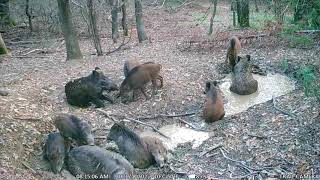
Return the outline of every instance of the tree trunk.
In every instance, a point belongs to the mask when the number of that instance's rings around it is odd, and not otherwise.
[[[255,11],[258,13],[259,12],[258,1],[259,0],[254,0],[255,7]]]
[[[109,0],[109,1],[111,8],[112,24],[112,38],[114,43],[116,43],[119,36],[118,31],[118,15],[119,9],[118,9],[119,4],[119,0]]]
[[[237,8],[238,22],[241,28],[248,27],[249,27],[249,0],[237,0],[236,5],[237,3]]]
[[[89,12],[89,30],[93,40],[95,48],[97,52],[98,57],[99,56],[103,55],[101,46],[101,42],[100,39],[97,25],[96,20],[97,22],[97,16],[95,10],[93,6],[93,1],[91,0],[87,0],[87,5]]]
[[[73,23],[72,25],[70,6],[69,0],[57,0],[58,4],[59,14],[59,18],[61,25],[62,33],[63,31],[67,52],[67,60],[76,59],[81,59],[82,57],[82,53],[81,53],[77,37],[76,38],[76,34],[73,28]]]
[[[32,16],[30,12],[29,4],[29,0],[26,0],[26,7],[25,11],[28,18],[29,27],[31,32],[33,31],[32,18]]]
[[[123,34],[124,36],[128,36],[128,32],[127,19],[127,9],[126,11],[127,7],[127,0],[122,0],[122,7],[121,5],[122,13],[122,22],[121,20],[123,30]]]
[[[213,3],[214,6],[213,7],[212,15],[210,19],[210,23],[209,30],[208,34],[211,35],[213,31],[213,21],[215,17],[216,13],[217,4],[218,0],[214,0]]]
[[[4,54],[8,54],[8,51],[2,37],[1,32],[0,35],[0,55]]]
[[[0,21],[2,25],[10,25],[10,19],[9,4],[9,0],[0,0]]]
[[[147,39],[144,28],[143,18],[142,7],[141,0],[134,0],[135,4],[135,9],[136,25],[138,37],[140,43],[145,40]]]

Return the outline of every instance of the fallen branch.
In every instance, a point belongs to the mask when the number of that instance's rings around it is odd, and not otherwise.
[[[139,123],[139,124],[147,126],[151,128],[152,128],[152,130],[158,133],[162,136],[168,139],[172,139],[161,132],[156,128],[153,126],[146,123],[142,122],[141,121],[129,118],[124,118],[126,119],[122,121],[131,122],[129,121],[134,122]]]
[[[14,119],[19,120],[32,121],[40,121],[41,119],[40,118],[26,117],[14,117]]]
[[[320,30],[303,30],[299,31],[295,31],[295,33],[315,33],[320,32]]]
[[[262,136],[254,134],[248,134],[248,136],[257,138],[258,139],[267,139],[267,137],[266,136]]]
[[[49,58],[46,56],[12,56],[12,58]]]
[[[179,118],[178,120],[183,123],[187,124],[188,125],[193,129],[197,130],[201,130],[190,123],[184,120]]]
[[[273,95],[272,97],[273,107],[277,110],[281,112],[286,115],[293,117],[295,117],[297,116],[291,113],[281,109],[278,107],[276,105],[275,101],[276,101]]]
[[[244,162],[236,160],[233,159],[227,156],[222,148],[220,148],[220,152],[221,152],[224,158],[236,163],[237,166],[241,167],[246,170],[250,173],[260,172],[267,169],[274,169],[273,167],[269,167],[255,168],[250,167],[244,164]]]
[[[22,56],[27,56],[27,55],[37,51],[46,52],[48,51],[44,49],[34,49],[26,53],[22,54]]]
[[[108,55],[115,52],[119,50],[125,45],[129,43],[131,41],[132,33],[133,26],[131,26],[130,34],[129,39],[126,43],[125,41],[125,37],[123,37],[123,40],[119,47],[118,47],[115,49],[106,53],[105,55]]]
[[[30,170],[35,174],[39,174],[37,172],[25,163],[26,162],[21,161],[22,165],[23,165]]]
[[[185,175],[187,175],[187,172],[179,172],[174,169],[170,164],[169,166],[168,166],[170,170],[176,174],[184,176]]]
[[[214,146],[210,148],[206,151],[202,152],[200,155],[200,157],[202,157],[206,154],[212,151],[221,147],[222,147],[222,144],[220,144],[215,146]]]
[[[158,115],[146,117],[139,117],[136,119],[143,120],[149,119],[164,118],[168,118],[181,117],[194,115],[197,113],[195,112],[189,112],[191,113],[186,113],[174,115],[158,114]]]
[[[210,5],[207,9],[205,13],[201,19],[201,21],[195,25],[197,26],[201,24],[202,24],[209,14],[209,10],[211,9],[212,3],[210,3]]]
[[[153,131],[157,132],[158,133],[162,136],[168,139],[169,139],[171,138],[167,136],[161,132],[153,126],[148,124],[135,119],[128,118],[124,117],[124,120],[121,121],[128,122],[135,122],[145,126],[147,126],[153,129]],[[104,115],[113,121],[117,123],[118,123],[120,122],[113,117],[103,110],[99,109],[96,109],[96,110]]]

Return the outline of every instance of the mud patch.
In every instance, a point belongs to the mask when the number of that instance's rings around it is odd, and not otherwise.
[[[258,89],[255,93],[248,95],[239,95],[232,92],[229,89],[231,82],[231,73],[226,78],[222,80],[223,83],[219,86],[222,92],[226,101],[225,108],[226,116],[236,114],[242,112],[246,110],[250,107],[258,104],[266,102],[272,99],[272,97],[276,97],[284,95],[294,90],[295,86],[294,82],[287,77],[279,74],[269,74],[266,76],[264,76],[253,74],[253,78],[258,81]]]
[[[192,143],[192,148],[196,148],[198,147],[206,140],[210,137],[208,132],[195,131],[195,130],[188,128],[184,127],[180,127],[176,125],[166,125],[158,130],[167,136],[170,137],[170,140],[160,135],[150,131],[144,132],[140,135],[143,137],[144,136],[148,136],[150,135],[159,137],[170,150],[174,150],[179,144],[182,144],[190,142]]]

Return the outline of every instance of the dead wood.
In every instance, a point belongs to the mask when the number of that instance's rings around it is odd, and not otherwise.
[[[134,122],[148,127],[152,128],[152,130],[158,133],[162,136],[168,139],[169,139],[171,138],[167,136],[161,132],[156,128],[153,126],[148,124],[135,119],[124,117],[125,118],[121,121],[126,122]],[[99,109],[96,110],[101,113],[110,119],[115,122],[120,122],[103,110]]]
[[[276,106],[276,102],[274,101],[276,101],[274,97],[272,97],[273,107],[277,110],[284,114],[292,117],[296,117],[296,115],[294,114],[281,109],[280,108]]]
[[[206,151],[203,152],[198,156],[202,157],[208,153],[217,149],[223,146],[221,145],[223,144],[219,144],[210,148]]]

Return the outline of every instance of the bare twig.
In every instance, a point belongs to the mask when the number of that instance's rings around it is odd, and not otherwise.
[[[12,56],[12,58],[22,58],[20,59],[25,58],[49,58],[46,56]]]
[[[171,165],[167,166],[169,167],[171,171],[172,171],[176,174],[181,175],[187,175],[187,172],[179,172],[174,169]]]
[[[116,122],[116,123],[120,121],[117,120],[113,117],[109,115],[110,114],[105,111],[101,109],[96,109],[97,111],[101,113],[108,118],[114,122]]]
[[[267,139],[267,137],[266,136],[262,136],[254,134],[248,134],[248,136],[257,138],[258,139]]]
[[[207,9],[205,13],[201,19],[201,21],[195,25],[197,26],[201,24],[202,24],[209,14],[209,10],[211,9],[212,3],[210,3],[210,5]]]
[[[273,107],[277,110],[281,112],[286,115],[293,117],[295,117],[297,116],[289,112],[283,110],[276,106],[275,100],[276,101],[273,95],[272,97]]]
[[[40,118],[26,117],[15,117],[13,118],[19,120],[32,121],[40,121],[41,119]]]
[[[153,129],[152,130],[158,133],[162,136],[168,139],[172,139],[161,132],[156,128],[153,126],[148,124],[135,119],[129,118],[125,118],[124,122],[125,121],[127,120],[127,123],[129,121],[138,123],[149,127]]]
[[[34,49],[26,53],[22,54],[22,56],[26,56],[34,52],[39,51],[43,52],[47,52],[47,50],[43,49]]]
[[[21,161],[21,164],[30,170],[35,174],[39,174],[37,172],[25,163],[26,162]]]
[[[119,50],[125,45],[129,43],[131,41],[132,33],[133,26],[131,26],[130,34],[129,39],[126,43],[125,41],[125,37],[124,35],[123,40],[121,44],[115,49],[106,53],[105,55],[108,55]]]
[[[144,117],[140,117],[136,119],[142,120],[149,119],[164,118],[168,118],[181,117],[194,115],[197,113],[195,112],[191,112],[189,113],[185,113],[174,115],[159,114],[154,116]]]
[[[258,171],[258,172],[268,169],[274,169],[273,167],[269,167],[267,166],[260,168],[253,168],[248,166],[244,164],[244,162],[236,160],[233,159],[227,156],[222,148],[220,148],[220,152],[222,153],[223,157],[231,161],[236,163],[236,165],[245,169],[250,173],[253,173]]]
[[[222,147],[222,144],[219,144],[210,148],[206,151],[202,152],[200,155],[200,157],[202,157],[206,154],[212,151],[221,147]]]
[[[193,129],[197,130],[201,130],[190,123],[184,120],[179,118],[178,120],[183,123],[187,124],[188,125]]]
[[[147,126],[153,129],[153,131],[157,132],[158,133],[164,137],[168,138],[169,139],[171,138],[167,136],[161,132],[153,126],[148,124],[135,119],[129,118],[124,117],[124,120],[121,121],[130,122],[135,122],[145,126]],[[120,122],[117,120],[113,117],[103,110],[99,109],[96,109],[96,110],[104,115],[110,119],[115,122]]]

